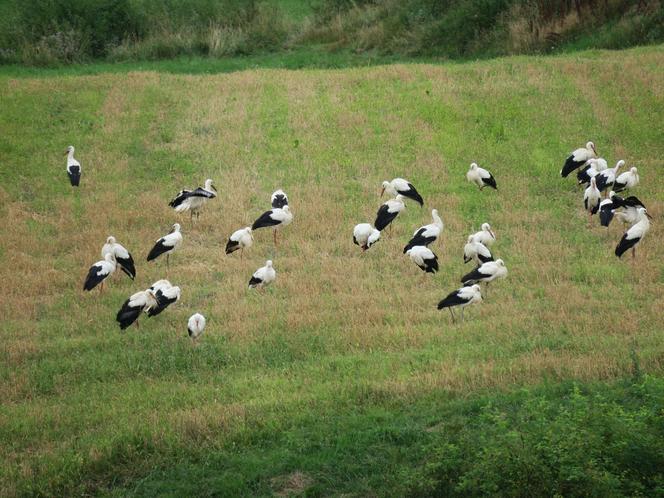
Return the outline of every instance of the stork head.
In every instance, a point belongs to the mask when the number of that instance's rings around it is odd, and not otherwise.
[[[491,237],[495,239],[495,235],[491,228],[491,227],[488,223],[484,223],[481,227],[483,231],[488,232],[491,236]]]
[[[472,235],[470,235],[467,240],[467,243],[473,243],[474,241],[474,236]]]
[[[480,286],[481,285],[475,284],[471,286],[471,289],[474,289],[472,290],[478,293],[481,293],[481,289]]]
[[[625,161],[623,160],[619,160],[616,165],[615,167],[616,171],[620,168],[625,165]]]
[[[592,188],[596,188],[596,179],[595,177],[591,177],[591,179],[590,183]]]
[[[205,182],[205,190],[217,192],[212,179],[207,179]]]
[[[65,155],[73,155],[75,148],[74,150],[74,146],[70,145],[66,148]]]
[[[596,158],[597,153],[596,150],[595,145],[592,141],[588,141],[586,145],[586,149],[590,150]]]
[[[438,217],[439,215],[439,213],[437,209],[433,209],[432,212],[432,217]]]
[[[250,235],[252,235],[252,228],[250,226],[246,226],[248,227],[245,227],[245,231]]]
[[[501,259],[497,259],[495,262],[498,266],[503,267],[505,266],[504,261]]]
[[[636,167],[632,167],[630,170],[630,172],[634,175],[638,174],[637,173],[637,169]]]
[[[272,268],[273,267],[273,263],[272,260],[267,260],[265,266],[269,268]]]
[[[172,229],[170,233],[179,232],[180,232],[181,227],[179,223],[176,223],[172,225]]]
[[[115,244],[116,242],[116,241],[115,237],[111,236],[110,235],[107,239],[107,244]]]
[[[473,170],[476,170],[478,167],[477,163],[473,162],[474,163],[471,163],[470,168],[471,172]]]
[[[386,181],[383,181],[382,183],[382,187],[380,195],[382,197],[386,191],[387,189],[388,193],[391,188],[391,186],[390,182]]]
[[[290,214],[290,209],[289,205],[285,205],[282,209],[285,213]]]

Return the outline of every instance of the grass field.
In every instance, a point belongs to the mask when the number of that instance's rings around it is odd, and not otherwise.
[[[446,444],[488,406],[517,411],[533,399],[568,400],[576,382],[591,393],[636,377],[660,388],[664,362],[662,189],[664,96],[664,49],[653,47],[619,52],[591,52],[548,58],[519,57],[456,65],[403,64],[336,70],[257,69],[217,75],[188,75],[151,71],[34,77],[0,73],[0,211],[5,222],[0,244],[2,339],[0,347],[0,495],[225,496],[251,495],[372,496],[442,493],[423,470],[452,447]],[[558,175],[567,154],[591,138],[612,165],[620,158],[639,168],[642,182],[635,192],[655,219],[635,261],[612,255],[622,229],[588,229],[579,187]],[[468,235],[487,220],[498,235],[493,254],[505,260],[510,276],[494,286],[484,304],[469,310],[465,324],[452,325],[448,314],[435,310],[437,301],[456,287],[465,271],[461,251]],[[350,241],[353,224],[374,220],[381,181],[399,176],[411,179],[426,200],[424,210],[411,203],[380,242],[363,255]],[[265,211],[275,188],[287,190],[295,218],[275,250],[269,231],[259,231],[244,260],[222,253],[227,236]],[[121,334],[113,317],[126,297],[163,277],[182,287],[182,301],[159,316]],[[136,282],[117,274],[103,294],[81,292],[84,276],[110,233],[129,248],[138,262]],[[438,208],[445,223],[438,275],[425,277],[400,251],[414,229],[430,221],[430,208]],[[170,211],[166,202],[183,186],[197,186],[210,176],[221,192],[194,224]],[[183,224],[184,244],[167,271],[164,261],[144,263],[149,248],[176,220]],[[269,258],[274,260],[278,281],[263,295],[246,290],[249,275]],[[500,190],[480,192],[465,181],[465,173],[472,160],[494,172]],[[64,149],[73,143],[83,167],[82,188],[73,191],[66,179]],[[208,316],[208,327],[200,345],[194,349],[186,336],[186,319],[197,310]]]

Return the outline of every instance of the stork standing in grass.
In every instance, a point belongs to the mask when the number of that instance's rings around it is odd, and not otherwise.
[[[80,163],[74,158],[74,154],[75,150],[74,146],[69,145],[66,150],[65,155],[67,155],[67,166],[66,170],[72,186],[79,187],[82,172]]]
[[[407,250],[406,253],[417,266],[426,273],[435,273],[439,270],[438,259],[436,255],[428,247],[422,246],[415,246]]]
[[[116,262],[113,254],[108,253],[104,256],[104,260],[96,262],[95,264],[90,267],[89,271],[84,283],[83,290],[90,291],[101,283],[100,290],[101,293],[103,290],[104,281],[114,273],[116,269]]]
[[[480,286],[476,284],[475,285],[467,286],[461,288],[451,293],[438,303],[437,308],[440,310],[446,308],[450,309],[449,310],[454,324],[456,320],[453,310],[453,307],[461,307],[461,322],[464,319],[463,314],[465,307],[482,301]]]
[[[474,161],[470,166],[470,168],[466,175],[468,181],[477,185],[481,191],[485,186],[488,186],[496,190],[497,190],[497,185],[495,179],[490,172],[485,169],[480,167]]]
[[[249,288],[256,288],[261,289],[271,284],[276,278],[276,272],[273,267],[273,263],[271,260],[267,260],[265,265],[254,272],[249,282]]]
[[[599,205],[599,214],[600,222],[601,226],[608,228],[614,216],[614,209],[615,207],[612,199],[615,194],[613,191],[610,191],[609,198],[601,201]]]
[[[179,192],[174,199],[169,202],[169,206],[173,208],[177,213],[190,212],[190,220],[196,214],[197,220],[200,215],[200,211],[207,201],[216,197],[216,189],[211,179],[207,179],[205,182],[204,187],[199,187],[194,190],[190,190],[184,189]]]
[[[179,286],[174,286],[167,280],[163,279],[153,283],[149,290],[153,292],[158,305],[151,307],[148,311],[147,309],[148,316],[152,317],[159,314],[172,304],[180,300],[181,292]]]
[[[198,339],[203,333],[206,326],[206,319],[203,315],[199,313],[195,313],[189,318],[188,323],[188,335],[192,340],[193,344],[196,344]]]
[[[630,226],[638,222],[639,217],[638,208],[647,208],[636,196],[631,196],[624,198],[614,194],[611,198],[615,215],[617,219],[623,223],[623,225],[628,225]],[[650,215],[646,212],[646,216],[650,218]]]
[[[495,234],[492,229],[488,222],[481,225],[481,230],[471,235],[474,241],[479,242],[488,248],[495,242],[496,238]]]
[[[382,231],[397,217],[399,213],[405,209],[404,196],[399,194],[393,199],[391,199],[382,204],[377,213],[374,225],[377,230]]]
[[[129,297],[123,304],[116,316],[116,320],[119,324],[121,330],[124,330],[134,323],[135,323],[138,328],[138,319],[142,312],[149,313],[151,309],[156,308],[158,304],[155,294],[150,288],[136,293]]]
[[[650,222],[645,208],[641,207],[637,208],[638,220],[636,224],[635,224],[625,232],[615,250],[615,255],[620,258],[625,252],[631,248],[633,258],[636,258],[636,247],[643,239],[649,230],[650,226]]]
[[[415,201],[421,206],[423,206],[423,199],[414,186],[408,181],[402,178],[395,178],[389,182],[385,180],[382,184],[381,197],[385,193],[392,197],[396,197],[400,195]]]
[[[282,208],[288,204],[288,197],[284,191],[278,188],[271,196],[271,204],[273,208]]]
[[[607,169],[608,165],[605,159],[601,158],[593,158],[588,161],[588,164],[577,172],[577,180],[580,185],[586,185],[590,183],[590,179],[598,174],[603,170]]]
[[[563,178],[568,176],[573,171],[580,167],[585,165],[587,161],[597,157],[597,154],[595,146],[593,142],[589,141],[584,148],[575,149],[567,158],[560,173]]]
[[[274,208],[263,213],[253,224],[251,228],[254,230],[267,227],[273,227],[273,232],[274,243],[277,247],[277,230],[281,229],[285,226],[289,225],[293,221],[293,216],[288,205],[286,205],[282,208]]]
[[[158,239],[149,253],[147,257],[147,261],[151,261],[164,254],[166,254],[167,262],[167,268],[169,265],[169,260],[170,254],[176,251],[182,243],[183,237],[180,228],[181,230],[180,224],[176,223],[172,226],[172,230],[166,235]]]
[[[101,251],[101,256],[104,257],[108,254],[112,254],[123,272],[129,276],[133,281],[136,275],[136,271],[133,258],[127,249],[116,241],[116,240],[113,236],[109,236]]]
[[[600,172],[595,178],[597,187],[600,192],[608,192],[608,189],[613,186],[619,169],[625,164],[625,160],[619,160],[614,168],[608,168]]]
[[[464,264],[474,260],[479,267],[486,262],[493,261],[493,257],[489,249],[483,244],[475,240],[473,235],[468,237],[468,241],[464,247]]]
[[[596,177],[592,177],[590,182],[590,186],[585,190],[584,195],[584,205],[585,209],[589,214],[589,227],[592,223],[592,216],[598,212],[599,206],[601,198],[601,194],[597,187],[596,182]]]
[[[241,259],[242,259],[244,248],[250,248],[253,244],[253,236],[251,227],[245,227],[232,233],[227,242],[225,250],[225,254],[230,254],[240,249]]]
[[[428,246],[436,241],[439,237],[443,230],[444,226],[443,222],[438,213],[438,210],[433,209],[431,214],[433,221],[432,223],[421,227],[414,232],[413,236],[403,250],[404,255],[411,248],[417,246]]]
[[[462,277],[461,282],[466,286],[483,282],[487,283],[487,290],[485,291],[488,295],[488,287],[489,283],[497,279],[501,279],[507,277],[507,269],[502,259],[497,260],[484,263],[480,266]]]
[[[632,167],[629,171],[624,172],[617,176],[614,182],[614,188],[615,192],[619,192],[636,187],[640,183],[640,178],[636,167]]]
[[[353,243],[361,247],[363,252],[367,250],[380,239],[381,232],[368,223],[362,223],[355,226],[353,232]]]

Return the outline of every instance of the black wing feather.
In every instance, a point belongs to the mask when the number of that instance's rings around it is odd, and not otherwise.
[[[231,253],[240,249],[240,246],[238,241],[234,241],[229,238],[227,244],[226,243],[225,253],[227,254],[231,254]]]
[[[571,172],[583,165],[587,161],[575,161],[572,154],[566,160],[561,171],[561,176],[564,178],[568,176]]]
[[[280,194],[277,195],[273,197],[275,198],[272,201],[272,207],[275,208],[282,208],[288,204],[287,196]]]
[[[79,186],[81,177],[81,173],[80,168],[79,166],[72,166],[66,169],[72,186]]]
[[[620,258],[625,252],[636,245],[640,241],[640,237],[629,239],[627,237],[627,233],[625,233],[617,246],[615,250],[615,255]]]
[[[458,305],[464,304],[468,301],[459,296],[458,291],[451,292],[449,295],[439,302],[437,308],[442,309],[449,307],[457,306]]]
[[[275,226],[281,224],[281,221],[275,220],[269,216],[274,212],[271,210],[265,212],[254,222],[252,226],[252,231],[260,228],[269,227]]]
[[[171,304],[177,301],[177,297],[171,298],[170,299],[163,295],[163,292],[160,290],[158,290],[155,296],[157,301],[157,306],[149,309],[147,315],[151,317],[158,315],[163,311]]]
[[[378,210],[374,225],[377,230],[381,231],[389,225],[398,215],[398,211],[390,214],[389,209],[387,204],[383,204]]]
[[[126,329],[138,319],[142,310],[142,307],[133,307],[129,306],[130,299],[127,299],[118,312],[116,316],[116,320],[119,324],[122,330]]]
[[[420,228],[413,236],[403,250],[404,254],[413,247],[419,245],[423,246],[427,246],[436,240],[436,237],[426,237],[422,234],[427,230],[424,228]]]
[[[116,257],[116,261],[124,273],[125,273],[133,280],[136,275],[136,271],[134,261],[130,253],[128,258],[120,258]]]
[[[101,266],[94,265],[90,268],[84,283],[83,290],[89,291],[96,287],[100,283],[109,275],[99,275],[98,273],[102,270]]]
[[[173,248],[164,244],[164,238],[160,238],[157,242],[153,248],[152,248],[147,257],[147,262],[155,259],[166,252],[167,252]]]
[[[490,174],[488,178],[482,178],[483,183],[497,190],[497,186],[495,178]]]
[[[422,206],[423,206],[423,199],[412,184],[408,182],[408,187],[410,188],[406,191],[398,191],[398,193],[417,202]]]
[[[491,276],[480,272],[480,267],[477,267],[472,271],[462,277],[461,282],[468,285],[476,283],[487,277]]]

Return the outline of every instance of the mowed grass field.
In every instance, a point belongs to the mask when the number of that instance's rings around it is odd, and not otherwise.
[[[337,70],[253,70],[205,76],[178,75],[149,71],[85,76],[17,77],[0,75],[0,210],[3,222],[0,250],[2,337],[0,344],[0,495],[282,495],[404,495],[411,488],[408,471],[430,461],[425,446],[442,433],[433,429],[457,416],[461,402],[574,381],[610,383],[639,372],[660,377],[664,366],[663,266],[664,49],[656,47],[619,52],[592,52],[549,58],[520,57],[451,65],[405,64]],[[655,219],[634,260],[612,255],[623,228],[588,227],[579,186],[558,174],[566,155],[590,139],[612,166],[620,158],[639,168],[642,183],[634,191]],[[462,262],[462,245],[483,222],[490,222],[498,238],[492,252],[506,261],[509,278],[491,286],[486,302],[467,310],[465,324],[455,324],[435,306],[471,268]],[[352,242],[352,226],[375,219],[381,182],[397,176],[411,179],[425,199],[424,209],[411,202],[380,241],[364,255]],[[270,230],[260,230],[244,259],[223,254],[228,235],[268,209],[271,192],[281,187],[289,194],[294,220],[275,249]],[[159,316],[121,333],[114,318],[125,298],[163,277],[182,288],[182,300]],[[113,235],[135,255],[138,275],[134,283],[118,271],[103,294],[82,292],[82,281],[108,235]],[[430,221],[430,210],[437,207],[446,225],[441,241],[433,248],[440,258],[440,273],[425,276],[400,252],[414,229]],[[166,205],[183,186],[196,187],[210,177],[220,191],[195,224]],[[144,262],[150,247],[178,221],[185,241],[167,269],[164,261]],[[494,172],[500,190],[480,192],[464,178],[472,160]],[[268,258],[274,261],[278,280],[263,294],[247,290],[247,280]],[[80,189],[71,189],[65,171],[65,147],[73,144],[84,170]],[[187,318],[198,310],[209,319],[200,346],[192,347],[186,332]]]

